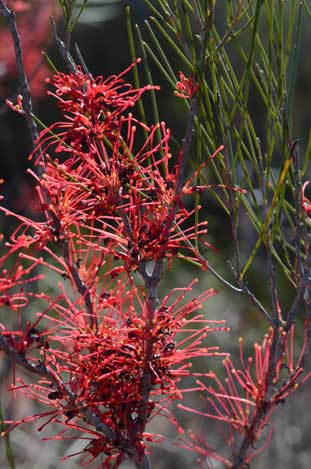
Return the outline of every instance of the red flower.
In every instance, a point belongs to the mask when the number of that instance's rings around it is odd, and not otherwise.
[[[47,131],[58,129],[62,131],[58,136],[59,144],[56,151],[77,152],[83,152],[87,153],[96,151],[96,142],[100,140],[105,136],[113,140],[116,132],[118,133],[121,115],[134,106],[146,90],[159,89],[159,87],[150,85],[137,89],[133,89],[132,85],[124,81],[123,76],[141,60],[138,60],[118,75],[111,76],[106,79],[99,75],[95,80],[91,75],[82,73],[81,67],[77,67],[76,72],[69,74],[59,73],[55,75],[51,81],[57,92],[47,92],[56,98],[59,106],[64,113],[66,121],[55,124]]]
[[[28,2],[24,0],[9,0],[7,1],[7,5],[10,9],[14,10],[15,13],[20,13],[29,10],[30,6],[29,2]]]
[[[42,209],[47,211],[50,226],[53,226],[53,220],[49,214],[53,213],[59,221],[62,231],[58,236],[72,238],[70,231],[75,226],[75,238],[90,249],[107,251],[106,247],[109,243],[109,249],[117,259],[122,260],[127,270],[137,270],[140,262],[166,258],[170,261],[180,254],[205,266],[205,262],[190,242],[207,233],[205,221],[196,226],[189,224],[193,217],[195,210],[185,210],[181,196],[203,190],[203,186],[191,187],[192,178],[187,181],[180,191],[177,187],[179,174],[179,161],[170,169],[170,132],[163,122],[150,128],[142,124],[130,114],[126,117],[120,116],[112,144],[101,140],[97,142],[95,136],[90,136],[89,152],[77,150],[62,162],[46,157],[45,173],[39,182],[43,190],[41,199],[44,200],[43,192],[48,195],[49,205],[41,204]],[[47,137],[45,130],[41,135],[42,144],[49,146],[56,143],[58,151],[66,148],[66,143],[54,135]],[[143,130],[147,136],[140,148],[136,143],[136,135]],[[221,146],[210,158],[215,157],[222,148]],[[157,141],[160,130],[163,136]],[[105,238],[105,246],[99,241]]]
[[[310,214],[311,212],[311,202],[305,195],[305,190],[308,185],[309,185],[309,181],[306,181],[303,185],[301,193],[301,196],[302,200],[301,201],[302,207],[306,214]]]
[[[83,433],[87,432],[91,435],[90,441],[83,451],[94,459],[103,453],[122,459],[126,454],[126,448],[136,448],[137,454],[144,453],[144,437],[151,441],[158,436],[137,432],[137,415],[141,402],[144,383],[143,378],[147,365],[151,379],[151,394],[148,403],[148,422],[154,415],[163,414],[179,427],[166,408],[168,404],[190,390],[179,388],[179,378],[191,375],[189,360],[194,357],[219,355],[217,346],[209,348],[204,343],[207,333],[215,330],[202,314],[192,314],[210,297],[216,293],[211,289],[183,305],[183,298],[190,292],[195,282],[186,288],[179,290],[179,296],[175,299],[177,291],[172,291],[162,302],[155,314],[155,326],[151,332],[148,325],[149,308],[139,290],[120,279],[106,295],[92,291],[93,302],[98,305],[98,332],[90,330],[81,299],[71,301],[64,291],[57,301],[47,297],[49,305],[44,314],[40,314],[36,323],[28,326],[23,334],[12,332],[9,336],[23,346],[23,353],[29,352],[31,348],[41,350],[47,372],[46,377],[35,384],[27,384],[21,381],[15,388],[29,397],[40,401],[53,410],[16,422],[14,426],[27,420],[48,417],[48,421],[41,428],[52,420]],[[86,428],[84,422],[86,409],[114,432],[115,441],[100,432]],[[151,359],[146,363],[146,344],[152,344]],[[44,331],[39,330],[42,322],[44,316]],[[62,432],[54,437],[64,437]],[[201,322],[202,328],[196,328]]]
[[[192,75],[188,78],[186,78],[184,74],[180,71],[179,74],[180,79],[181,80],[176,83],[176,87],[178,91],[175,91],[175,96],[186,99],[190,99],[194,97],[194,96],[197,92],[199,88],[199,83],[196,82],[194,77]]]
[[[235,456],[241,442],[241,435],[249,441],[250,445],[244,463],[246,464],[265,448],[271,437],[273,430],[272,427],[266,436],[265,441],[257,451],[253,450],[254,444],[259,438],[263,438],[263,431],[267,425],[276,406],[284,401],[287,396],[310,377],[310,373],[302,377],[303,369],[301,365],[308,341],[306,327],[303,345],[296,363],[294,363],[294,349],[293,349],[295,329],[293,325],[287,335],[281,328],[281,350],[275,368],[275,374],[273,382],[273,391],[269,382],[270,364],[270,355],[274,332],[272,328],[265,336],[261,344],[254,343],[254,357],[248,357],[246,361],[243,354],[243,340],[240,338],[240,368],[236,368],[228,356],[223,362],[226,378],[221,380],[214,372],[210,372],[211,385],[198,380],[198,385],[206,396],[205,405],[208,411],[204,412],[194,410],[179,404],[180,408],[196,413],[211,419],[223,425],[220,430],[232,452]],[[207,441],[202,437],[190,433],[191,442],[185,442],[184,446],[206,457],[208,456],[222,462],[227,467],[233,467],[221,453],[210,447]],[[282,372],[287,369],[286,375]]]
[[[36,384],[21,382],[14,388],[49,407],[50,411],[21,420],[14,425],[37,418],[48,418],[41,428],[53,421],[66,426],[55,438],[63,438],[67,428],[89,433],[89,441],[83,452],[90,461],[103,453],[107,454],[106,467],[111,462],[118,464],[126,457],[140,460],[146,453],[146,443],[159,437],[145,433],[145,425],[156,415],[164,415],[181,431],[167,408],[170,403],[193,389],[180,387],[182,377],[192,376],[190,360],[195,357],[220,355],[217,347],[208,347],[204,343],[208,332],[214,330],[204,316],[196,312],[215,291],[208,290],[184,305],[184,298],[194,285],[195,281],[187,288],[173,290],[159,305],[154,301],[146,281],[149,274],[152,279],[154,265],[162,267],[162,260],[182,256],[200,263],[205,268],[206,262],[191,242],[206,232],[206,222],[191,223],[196,209],[186,209],[181,197],[205,189],[201,186],[191,187],[192,177],[182,187],[180,182],[181,156],[171,166],[170,133],[163,122],[150,127],[138,121],[131,113],[125,114],[150,86],[135,90],[122,77],[134,64],[121,74],[105,79],[84,74],[78,67],[76,74],[57,74],[53,80],[56,90],[55,96],[64,113],[64,122],[58,122],[41,132],[37,143],[44,155],[45,164],[38,160],[34,163],[41,166],[40,177],[30,170],[37,184],[37,209],[40,213],[40,223],[1,208],[20,223],[7,244],[8,251],[0,260],[1,267],[15,254],[19,259],[17,271],[2,271],[3,297],[0,302],[18,310],[33,298],[43,305],[35,320],[14,331],[3,329],[0,339],[1,345],[14,359],[40,377]],[[43,273],[51,270],[61,276],[55,293],[30,291],[25,295],[21,289],[26,283],[40,278]],[[136,269],[141,272],[146,286],[135,286],[133,273]],[[53,148],[60,158],[54,159],[45,153]]]

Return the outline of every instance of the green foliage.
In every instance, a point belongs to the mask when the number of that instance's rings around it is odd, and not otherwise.
[[[257,258],[262,247],[271,251],[275,263],[295,288],[298,283],[298,267],[304,247],[303,241],[297,241],[301,236],[301,202],[300,198],[301,180],[306,174],[311,149],[310,134],[307,148],[302,152],[293,136],[294,106],[295,89],[303,17],[311,13],[306,2],[289,1],[285,2],[266,0],[242,0],[221,2],[197,0],[168,1],[160,0],[144,0],[152,15],[146,22],[143,32],[136,24],[137,43],[142,50],[147,78],[151,81],[149,61],[156,65],[166,81],[169,89],[173,92],[178,78],[172,64],[173,60],[186,76],[194,76],[199,85],[198,106],[196,117],[196,141],[192,149],[191,165],[197,168],[221,144],[226,145],[222,155],[210,162],[207,169],[199,173],[198,184],[212,184],[219,187],[210,188],[210,194],[231,220],[234,237],[234,269],[238,278],[243,279]],[[241,222],[250,224],[248,231],[254,239],[252,246],[247,246],[247,251],[240,254],[239,242]],[[257,114],[253,112],[254,107],[260,109],[265,117],[264,121],[259,121]],[[132,57],[135,55],[133,36],[130,32]],[[243,188],[248,192],[242,193],[229,188]],[[156,104],[153,103],[155,119],[157,117]],[[185,111],[189,110],[189,103],[185,101]],[[196,204],[200,203],[197,193]]]
[[[64,17],[66,24],[67,33],[71,33],[74,29],[81,16],[83,12],[89,4],[89,0],[84,0],[81,2],[77,2],[77,0],[58,0],[59,3],[63,11]]]

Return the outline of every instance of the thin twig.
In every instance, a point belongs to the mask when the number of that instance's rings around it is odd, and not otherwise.
[[[224,138],[224,156],[227,175],[226,173],[227,178],[226,185],[227,183],[229,194],[229,206],[230,216],[231,228],[233,243],[234,254],[235,264],[235,272],[237,280],[240,281],[241,279],[241,267],[240,254],[238,234],[237,226],[238,220],[238,216],[237,209],[235,203],[234,188],[233,190],[234,183],[232,175],[231,166],[229,159],[228,148],[228,129],[229,128],[225,127]]]
[[[198,99],[197,95],[191,99],[186,128],[185,136],[183,140],[181,152],[181,158],[179,164],[179,169],[178,178],[176,186],[176,193],[178,197],[182,189],[184,180],[187,161],[187,159],[190,149],[192,141],[194,131],[195,123],[195,116],[197,111],[198,103]]]
[[[153,270],[150,277],[147,272],[147,261],[141,261],[138,269],[144,281],[147,294],[147,319],[145,335],[145,349],[144,366],[140,382],[141,384],[141,399],[137,411],[138,415],[131,436],[135,440],[136,435],[141,434],[144,432],[150,412],[150,395],[152,388],[152,379],[150,367],[150,363],[153,359],[154,338],[152,332],[153,332],[155,315],[158,303],[157,290],[163,274],[163,258],[155,261]],[[135,462],[137,469],[148,469],[151,467],[148,455],[144,454],[144,459],[141,461],[136,458]]]
[[[241,17],[241,12],[245,15],[247,11],[250,7],[250,4],[247,9],[242,8],[244,7],[243,2],[240,2],[236,13],[231,23],[227,28],[223,36],[218,44],[217,45],[216,50],[217,54],[223,46],[227,44],[228,41],[233,38],[242,31],[246,29],[251,23],[251,19],[248,20],[245,25],[244,25],[237,31],[233,30]]]
[[[17,28],[14,12],[9,9],[2,0],[0,0],[0,10],[6,18],[8,22],[15,49],[16,65],[17,67],[21,93],[23,97],[23,108],[25,117],[31,136],[33,147],[38,139],[38,131],[36,123],[33,117],[33,112],[32,101],[28,81],[25,73],[21,43]],[[90,295],[87,288],[82,281],[75,266],[71,265],[69,258],[68,246],[62,241],[63,253],[64,259],[69,269],[78,291],[84,298],[86,309],[90,317],[91,325],[96,328],[97,324],[93,309],[91,302]],[[56,41],[62,53],[65,54],[64,59],[69,67],[71,67],[71,71],[75,71],[75,67],[68,54],[65,49],[65,46],[57,35],[55,23],[53,19],[51,19],[53,29]],[[41,149],[39,146],[35,153],[41,162],[44,162],[43,154]],[[39,164],[37,168],[40,177],[44,170],[43,166]],[[53,216],[54,222],[58,227],[59,223]]]
[[[259,183],[262,197],[263,205],[263,211],[265,232],[263,235],[265,239],[266,258],[268,275],[268,284],[270,289],[272,308],[275,320],[275,328],[284,323],[282,316],[278,299],[278,296],[276,284],[276,272],[274,260],[272,254],[272,245],[270,223],[265,223],[268,218],[267,196],[266,189],[269,181],[264,182],[264,175],[268,173],[263,166],[263,162],[262,159],[259,159],[260,174],[260,179]]]
[[[92,75],[88,68],[80,50],[80,49],[77,43],[76,42],[74,48],[81,65],[84,72],[86,74],[90,76],[91,79],[92,77]]]
[[[0,0],[0,11],[5,17],[8,23],[14,46],[15,52],[15,57],[21,94],[23,98],[23,110],[32,141],[33,148],[38,137],[38,131],[36,123],[33,117],[33,108],[29,85],[25,71],[20,37],[17,29],[16,20],[14,12],[8,8],[4,2]],[[44,163],[43,153],[40,148],[36,152],[36,158]],[[39,164],[38,167],[38,171],[40,174],[43,170]]]
[[[53,221],[54,231],[56,238],[56,243],[61,247],[63,259],[67,266],[78,292],[81,296],[83,298],[86,310],[89,320],[91,328],[95,331],[98,331],[98,321],[93,305],[91,295],[89,289],[80,277],[78,269],[73,263],[71,259],[66,235],[62,231],[62,227],[59,219],[52,213],[51,214]]]
[[[301,366],[304,367],[305,361],[308,353],[310,358],[311,344],[311,296],[310,285],[306,290],[304,297],[304,301],[307,314],[306,315],[306,325],[305,323],[306,331],[306,345],[301,360]]]
[[[236,280],[241,289],[237,291],[237,292],[243,295],[244,295],[248,296],[251,301],[256,308],[260,311],[269,322],[270,324],[274,326],[275,325],[275,321],[274,319],[267,310],[258,299],[251,291],[246,284],[238,275],[234,270],[234,268],[230,262],[229,261],[229,265],[230,265],[233,272],[235,274]],[[231,285],[230,288],[232,288]]]
[[[163,275],[163,269],[164,259],[155,260],[153,272],[149,275],[147,271],[147,262],[144,260],[139,263],[138,270],[144,281],[147,296],[148,320],[146,329],[145,358],[145,363],[141,381],[141,401],[138,410],[138,417],[133,430],[133,437],[139,433],[144,431],[149,415],[149,407],[150,395],[152,388],[152,381],[151,372],[149,364],[153,356],[153,348],[154,342],[152,331],[154,327],[154,318],[158,303],[157,293],[158,287]],[[198,105],[198,97],[196,94],[191,100],[187,121],[185,134],[180,155],[179,168],[176,184],[176,200],[181,195],[186,168],[187,160],[191,146],[195,125],[195,117]],[[174,221],[175,216],[179,208],[177,202],[168,215],[167,228],[168,233]],[[202,47],[199,62],[202,67],[203,62],[203,45]],[[141,467],[136,464],[137,469]]]
[[[298,313],[298,308],[305,296],[308,292],[310,287],[310,276],[311,254],[310,246],[311,240],[311,233],[308,233],[307,239],[305,241],[305,246],[307,250],[306,256],[301,268],[302,270],[301,274],[299,274],[299,283],[296,295],[289,310],[287,314],[286,324],[284,329],[287,333],[294,322]]]
[[[68,43],[67,45],[62,41],[58,35],[55,22],[53,18],[51,17],[50,19],[53,33],[55,41],[57,45],[63,60],[67,67],[70,72],[74,74],[76,71],[76,65],[70,53],[68,47]]]

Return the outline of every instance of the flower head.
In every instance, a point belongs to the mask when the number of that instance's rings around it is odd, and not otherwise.
[[[216,293],[211,289],[184,304],[185,294],[190,293],[194,282],[188,287],[169,294],[158,307],[155,315],[153,330],[148,325],[148,304],[135,286],[129,289],[126,281],[119,279],[106,295],[93,292],[93,301],[102,313],[97,332],[89,328],[82,301],[77,299],[73,301],[64,293],[57,301],[45,297],[50,305],[38,318],[37,323],[28,326],[17,342],[24,345],[23,354],[36,347],[44,358],[45,376],[36,384],[27,384],[22,380],[13,388],[34,399],[40,401],[52,410],[32,417],[33,419],[49,417],[45,425],[54,420],[68,428],[75,428],[78,432],[91,434],[90,441],[84,449],[84,454],[89,454],[93,460],[102,453],[122,458],[127,454],[127,448],[136,448],[138,455],[144,451],[145,437],[151,442],[156,437],[139,430],[138,416],[144,387],[144,378],[147,368],[151,383],[151,392],[146,407],[149,422],[154,415],[162,414],[168,416],[167,404],[180,397],[187,389],[179,388],[180,377],[191,376],[191,358],[201,356],[214,356],[219,354],[217,347],[208,347],[205,343],[207,334],[216,329],[210,321],[205,320],[203,315],[196,312],[208,298]],[[90,414],[97,423],[96,430],[87,429],[84,422]],[[146,362],[146,347],[151,344],[152,348]],[[102,433],[101,428],[110,428],[110,433]],[[12,332],[10,345],[16,338],[16,334]],[[221,330],[223,321],[218,321]],[[196,327],[201,322],[202,328]],[[177,423],[169,417],[172,423]],[[60,433],[55,438],[60,439]]]
[[[83,73],[79,65],[74,73],[67,74],[59,72],[52,78],[51,83],[56,89],[47,93],[56,98],[59,106],[63,112],[66,120],[53,126],[53,130],[60,129],[58,151],[90,152],[94,150],[94,144],[105,136],[113,140],[116,132],[118,134],[121,116],[135,105],[145,91],[152,89],[159,89],[159,87],[148,85],[135,90],[132,85],[124,81],[123,76],[141,60],[137,59],[132,65],[118,75],[114,75],[104,79],[101,75],[94,79],[92,75]]]
[[[15,13],[20,13],[29,10],[30,6],[29,2],[28,2],[24,0],[9,0],[7,3],[9,8],[14,10]]]
[[[190,76],[188,79],[180,70],[179,75],[180,79],[181,80],[176,83],[176,87],[178,91],[175,91],[175,96],[186,99],[190,99],[194,97],[197,92],[199,88],[199,83],[196,82],[194,76]]]

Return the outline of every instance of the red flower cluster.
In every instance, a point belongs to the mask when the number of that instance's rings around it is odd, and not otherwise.
[[[51,92],[47,93],[57,98],[59,107],[63,110],[66,120],[65,122],[56,123],[54,127],[63,131],[57,136],[61,139],[57,151],[72,151],[78,154],[82,153],[93,154],[97,151],[93,144],[104,137],[113,139],[114,133],[119,134],[120,119],[124,112],[135,105],[145,91],[151,89],[159,89],[148,85],[140,89],[133,89],[132,85],[124,82],[122,77],[141,60],[139,59],[120,74],[116,76],[112,76],[105,80],[100,76],[95,79],[91,76],[83,73],[78,66],[76,72],[70,75],[59,73],[52,78],[51,82],[56,89],[55,93]]]
[[[30,170],[37,183],[39,222],[2,209],[6,214],[17,218],[19,225],[6,244],[7,252],[0,260],[2,293],[0,304],[22,315],[33,298],[43,306],[35,319],[13,331],[1,324],[0,346],[28,369],[41,376],[36,384],[21,383],[13,388],[49,406],[53,410],[18,421],[14,425],[40,417],[64,424],[67,428],[89,433],[90,441],[84,451],[91,460],[103,453],[107,454],[106,467],[112,462],[119,464],[125,456],[142,459],[145,453],[145,441],[155,439],[144,430],[146,425],[155,414],[165,414],[177,425],[167,408],[170,402],[183,396],[178,384],[181,378],[190,374],[190,359],[197,356],[218,355],[217,348],[203,346],[202,342],[212,329],[203,315],[193,314],[215,292],[211,289],[184,305],[184,295],[191,291],[194,282],[187,288],[172,291],[159,305],[153,302],[147,284],[153,278],[155,266],[180,255],[206,265],[190,241],[206,233],[206,223],[191,224],[194,212],[185,208],[181,196],[193,193],[190,180],[182,187],[179,182],[180,160],[171,165],[170,132],[163,122],[149,126],[138,121],[129,111],[150,86],[135,89],[122,78],[134,65],[118,75],[105,79],[85,74],[78,68],[75,74],[58,73],[51,81],[57,90],[48,94],[55,96],[65,118],[41,132],[36,148],[42,152],[44,161],[37,159],[35,164],[40,166],[40,177]],[[34,282],[51,270],[61,276],[56,295],[29,288],[30,282]],[[135,286],[133,275],[138,270],[143,276],[145,287]],[[5,267],[10,261],[15,255],[18,263],[12,271]],[[49,156],[53,150],[58,158]],[[182,331],[182,340],[176,335]]]
[[[224,381],[211,371],[209,377],[213,382],[208,385],[199,380],[198,384],[203,394],[207,396],[205,402],[207,412],[197,412],[182,405],[178,406],[191,412],[195,412],[225,425],[221,427],[221,433],[230,449],[233,455],[238,455],[238,449],[241,442],[241,436],[250,443],[244,462],[248,463],[264,449],[270,440],[273,431],[273,427],[264,435],[265,430],[277,405],[284,402],[285,398],[311,377],[311,372],[302,376],[303,372],[302,362],[308,342],[306,328],[304,342],[296,362],[294,364],[294,340],[295,328],[293,324],[288,334],[280,328],[281,343],[279,348],[285,352],[280,353],[272,371],[270,367],[270,356],[274,333],[273,328],[264,338],[262,344],[254,343],[254,357],[244,358],[243,349],[243,340],[240,338],[240,356],[241,368],[237,369],[229,357],[223,361],[225,376]],[[211,447],[204,438],[191,432],[191,442],[186,442],[184,446],[196,452],[205,457],[209,456],[221,462],[227,467],[233,467],[231,463],[221,454]],[[264,440],[261,447],[255,450],[253,445],[260,439]],[[271,379],[273,386],[273,392],[271,392]]]
[[[178,191],[179,163],[170,168],[171,155],[169,146],[170,132],[163,122],[149,127],[136,120],[131,113],[126,115],[124,111],[133,106],[150,86],[136,90],[129,84],[124,83],[122,78],[125,72],[105,80],[101,76],[95,79],[78,69],[76,74],[57,74],[52,81],[56,87],[56,93],[49,93],[57,98],[58,103],[64,114],[65,120],[54,124],[41,133],[39,146],[45,153],[53,147],[60,159],[52,159],[46,153],[44,174],[40,181],[40,208],[45,210],[48,221],[47,231],[53,231],[55,237],[71,239],[72,227],[75,226],[74,243],[77,238],[90,248],[103,253],[113,253],[115,260],[121,260],[124,268],[129,271],[137,269],[139,262],[178,256],[182,248],[187,256],[202,263],[201,257],[188,241],[206,232],[206,222],[183,231],[183,227],[192,219],[193,211],[187,211],[181,200],[182,193],[192,193],[187,181],[182,192]],[[55,217],[59,221],[55,227]],[[135,143],[142,140],[142,144]]]
[[[167,409],[170,402],[183,396],[177,385],[180,379],[191,374],[189,359],[195,356],[210,356],[219,355],[217,347],[206,348],[201,345],[207,333],[215,330],[201,314],[190,317],[215,291],[211,290],[185,304],[181,303],[186,293],[191,291],[192,285],[182,290],[173,304],[170,300],[175,292],[166,297],[156,311],[153,331],[148,331],[148,305],[133,285],[129,290],[125,281],[120,279],[107,294],[96,295],[99,322],[97,332],[88,328],[88,318],[83,309],[83,301],[71,301],[63,289],[62,301],[50,298],[50,311],[45,311],[34,324],[28,324],[24,333],[17,331],[4,334],[10,346],[34,360],[33,348],[40,351],[40,357],[46,367],[47,375],[35,385],[22,382],[12,388],[53,408],[51,412],[36,415],[26,420],[49,417],[45,424],[53,421],[65,424],[68,429],[73,427],[81,432],[87,431],[83,423],[86,409],[98,419],[98,429],[102,423],[114,433],[114,439],[97,431],[91,430],[92,438],[85,450],[94,459],[103,452],[111,456],[107,463],[118,458],[119,463],[127,454],[126,448],[136,448],[138,454],[144,446],[143,440],[147,435],[149,441],[153,441],[152,435],[147,434],[140,424],[139,413],[142,396],[142,378],[146,365],[150,371],[151,383],[151,393],[146,410],[149,422],[155,414],[168,417],[173,424],[177,425]],[[146,353],[151,336],[153,349]],[[183,338],[178,340],[176,334],[183,331]],[[199,323],[203,326],[198,329],[192,327]]]
[[[191,75],[188,79],[181,71],[179,73],[180,81],[177,82],[176,87],[178,91],[175,91],[175,96],[186,99],[190,99],[194,97],[197,92],[199,88],[199,84],[194,80],[196,79],[192,76]]]

